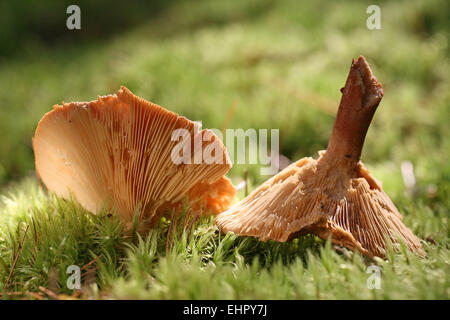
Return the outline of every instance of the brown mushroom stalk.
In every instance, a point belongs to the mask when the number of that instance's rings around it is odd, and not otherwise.
[[[284,242],[296,236],[311,233],[323,239],[331,238],[333,243],[357,250],[369,257],[385,255],[387,246],[386,238],[396,244],[400,239],[411,250],[421,255],[425,255],[418,238],[402,222],[402,217],[377,180],[373,177],[360,161],[361,152],[367,131],[376,109],[383,96],[382,86],[372,72],[364,57],[360,56],[357,60],[353,60],[345,86],[342,90],[342,97],[327,150],[319,152],[319,159],[305,158],[299,160],[268,180],[243,200],[217,216],[215,220],[223,232],[231,231],[239,235],[258,237],[261,241],[272,240]]]
[[[231,162],[222,143],[212,131],[204,130],[200,131],[196,123],[134,95],[123,86],[117,94],[99,97],[97,101],[68,103],[57,105],[40,120],[33,141],[36,169],[38,176],[49,190],[64,198],[74,198],[87,210],[97,214],[103,207],[116,213],[130,226],[137,212],[141,228],[145,229],[153,226],[163,214],[174,208],[180,208],[187,198],[189,206],[200,212],[216,214],[228,208],[235,194],[235,190],[229,179],[224,176],[231,167]],[[213,149],[217,159],[222,160],[211,163],[194,163],[193,159],[201,152],[205,152]],[[180,142],[192,161],[174,162],[172,151]],[[180,128],[186,133],[182,140],[174,140],[171,133]],[[191,142],[200,137],[200,143],[196,145]]]

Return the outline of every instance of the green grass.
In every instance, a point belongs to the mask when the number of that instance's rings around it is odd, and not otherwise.
[[[73,202],[59,199],[40,190],[34,181],[27,181],[8,197],[4,197],[1,214],[0,253],[0,289],[7,298],[6,292],[23,292],[19,297],[29,297],[28,292],[39,292],[39,286],[43,286],[65,297],[74,293],[66,287],[67,276],[66,270],[69,265],[84,266],[95,260],[84,271],[91,270],[83,278],[82,298],[181,299],[408,299],[447,299],[449,295],[450,252],[447,244],[448,217],[443,209],[430,214],[426,207],[411,203],[405,204],[410,211],[406,218],[406,223],[414,226],[414,230],[421,238],[432,236],[433,242],[422,241],[428,256],[423,260],[402,247],[399,253],[389,251],[387,260],[370,261],[360,255],[343,248],[334,248],[329,241],[323,241],[311,236],[305,236],[288,243],[260,242],[255,239],[221,234],[209,218],[195,220],[185,213],[175,223],[165,219],[146,236],[123,232],[119,221],[105,213],[95,216],[84,210]],[[368,278],[367,267],[373,264],[382,267],[381,288],[372,290],[367,287]],[[4,287],[19,247],[24,242],[8,288]],[[95,283],[90,282],[89,274],[95,274]]]
[[[89,275],[84,275],[83,298],[180,299],[408,299],[447,299],[449,295],[450,252],[446,244],[448,237],[448,219],[444,210],[436,211],[431,218],[426,208],[409,202],[410,211],[405,223],[415,226],[414,231],[422,238],[432,236],[432,243],[423,241],[428,256],[423,260],[403,248],[400,253],[389,251],[387,260],[370,261],[361,256],[343,248],[334,249],[329,241],[323,241],[311,236],[304,236],[289,243],[261,242],[251,238],[238,237],[232,234],[222,235],[209,217],[194,221],[189,215],[183,214],[176,222],[163,219],[157,227],[145,236],[123,232],[119,221],[105,213],[96,216],[87,212],[71,201],[61,200],[38,189],[34,182],[28,181],[18,187],[18,191],[3,199],[0,241],[0,282],[4,292],[22,292],[25,298],[28,292],[39,292],[40,285],[60,294],[67,295],[74,293],[66,287],[67,267],[74,264],[82,267],[95,260],[85,271],[95,272],[95,283],[89,283]],[[382,267],[381,290],[367,289],[367,280],[371,274],[367,272],[367,267],[373,264]],[[3,288],[21,242],[24,242],[8,288]]]
[[[51,45],[33,42],[0,66],[0,135],[3,139],[0,149],[0,288],[3,298],[32,297],[29,292],[40,292],[40,285],[59,294],[72,295],[66,287],[66,267],[73,264],[81,267],[94,261],[82,271],[97,269],[83,276],[83,298],[158,298],[165,299],[202,298],[349,299],[450,298],[450,275],[449,246],[450,168],[447,157],[450,149],[450,82],[448,1],[402,1],[381,3],[383,29],[370,31],[365,26],[369,1],[332,2],[262,1],[249,0],[232,2],[194,1],[188,4],[176,3],[134,28],[124,30],[97,42]],[[281,153],[293,160],[325,150],[351,58],[364,54],[384,87],[385,95],[368,133],[362,157],[365,163],[403,214],[405,223],[421,238],[428,255],[423,260],[407,252],[389,253],[387,260],[368,261],[363,257],[312,236],[306,236],[284,244],[220,234],[209,218],[199,220],[186,230],[182,229],[185,213],[175,232],[166,219],[148,235],[124,234],[114,217],[92,215],[73,202],[60,199],[39,189],[35,178],[31,140],[38,121],[55,103],[95,99],[99,95],[114,93],[124,84],[136,94],[195,120],[202,120],[204,127],[221,129],[232,104],[237,106],[227,128],[280,128]],[[229,174],[235,184],[242,180],[244,168],[249,171],[250,190],[267,178],[259,175],[258,166],[236,165]],[[413,162],[417,184],[413,193],[405,193],[400,166],[405,159]],[[367,268],[373,262],[382,267],[381,290],[369,290],[366,285],[368,277]],[[21,294],[10,296],[5,293],[17,291]]]

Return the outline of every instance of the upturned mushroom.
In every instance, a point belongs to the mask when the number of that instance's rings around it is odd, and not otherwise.
[[[231,167],[231,162],[222,143],[211,130],[199,130],[199,124],[189,120],[132,94],[128,89],[122,86],[117,95],[101,96],[97,101],[64,103],[63,105],[57,105],[40,120],[33,139],[33,145],[37,175],[49,190],[64,198],[74,198],[86,209],[96,214],[104,207],[117,213],[130,227],[136,216],[141,228],[151,228],[164,213],[185,203],[198,211],[215,214],[228,208],[235,194],[235,190],[229,179],[224,176]],[[212,156],[214,161],[204,161],[203,153]]]
[[[367,130],[377,107],[383,96],[382,86],[372,72],[364,57],[360,56],[357,60],[353,59],[345,87],[341,90],[342,96],[334,126],[326,151],[319,152],[319,159],[314,159],[309,157],[299,160],[268,180],[240,202],[216,217],[215,221],[223,232],[233,232],[239,235],[258,237],[262,242],[270,239],[285,242],[299,235],[311,233],[323,239],[331,238],[333,243],[357,250],[369,257],[385,255],[387,246],[386,239],[396,243],[401,239],[409,249],[421,255],[425,255],[418,238],[402,222],[402,217],[383,189],[380,182],[373,177],[360,161],[360,156]]]

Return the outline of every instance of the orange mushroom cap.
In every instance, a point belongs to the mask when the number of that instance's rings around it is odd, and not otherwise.
[[[164,213],[171,208],[178,207],[187,198],[190,205],[200,211],[215,214],[228,208],[236,192],[229,179],[224,176],[231,167],[225,147],[211,130],[199,130],[198,124],[134,95],[126,87],[122,87],[117,94],[99,97],[98,101],[65,103],[57,105],[40,120],[33,139],[36,169],[38,176],[49,190],[66,199],[73,197],[87,210],[96,213],[103,207],[116,211],[127,223],[132,223],[136,209],[139,220],[149,227],[153,226]],[[181,143],[184,150],[191,152],[191,162],[175,163],[172,157],[172,148]],[[221,160],[208,164],[202,161],[198,164],[192,160],[199,153],[213,145],[213,153]],[[172,138],[172,132],[177,129],[184,129],[187,135],[177,140]],[[193,141],[198,137],[200,142],[200,150]]]
[[[388,239],[395,243],[399,239],[405,243],[409,249],[425,256],[419,240],[401,221],[402,217],[392,202],[383,190],[380,182],[374,179],[359,160],[365,136],[375,111],[383,95],[382,87],[372,72],[364,57],[360,56],[357,60],[353,60],[342,98],[337,117],[327,150],[321,151],[318,159],[304,158],[294,163],[267,181],[243,200],[217,216],[215,221],[225,233],[231,231],[240,235],[258,237],[262,242],[270,239],[283,242],[302,234],[312,233],[325,240],[330,236],[333,242],[361,252],[369,257],[385,255]]]

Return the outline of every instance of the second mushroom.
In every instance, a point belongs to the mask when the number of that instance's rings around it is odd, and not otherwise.
[[[231,231],[241,235],[258,237],[261,241],[272,240],[284,242],[296,236],[311,233],[323,239],[332,238],[333,243],[357,250],[370,257],[386,255],[387,239],[393,242],[403,241],[409,249],[421,255],[425,255],[418,238],[402,222],[402,217],[377,180],[373,177],[360,161],[360,157],[366,133],[376,109],[383,96],[382,86],[372,72],[364,57],[360,56],[357,60],[353,60],[345,86],[330,140],[326,151],[321,151],[318,159],[304,158],[294,163],[267,181],[239,203],[217,216],[215,221],[225,233]]]

